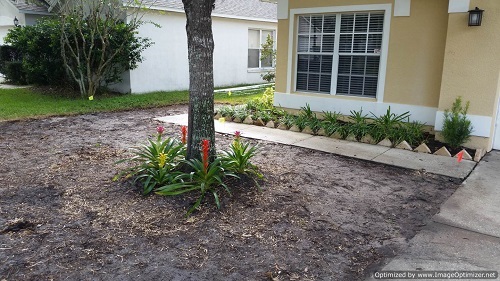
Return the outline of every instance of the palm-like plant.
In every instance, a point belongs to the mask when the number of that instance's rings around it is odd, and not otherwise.
[[[350,134],[353,134],[357,141],[360,141],[365,135],[369,133],[370,126],[367,122],[367,114],[363,115],[363,111],[362,109],[359,111],[350,110],[351,114],[349,117],[351,123],[348,124]]]
[[[372,136],[377,142],[382,140],[382,139],[386,138],[390,139],[393,143],[397,141],[397,133],[394,132],[400,128],[404,121],[409,121],[410,114],[408,111],[398,115],[399,114],[392,113],[389,105],[385,115],[379,116],[374,115],[376,114],[371,113],[374,118],[374,121],[372,129]]]

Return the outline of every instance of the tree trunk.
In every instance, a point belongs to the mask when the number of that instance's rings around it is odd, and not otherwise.
[[[212,22],[211,15],[215,0],[183,0],[184,7],[187,20],[186,27],[188,42],[189,74],[190,79],[189,92],[188,131],[188,140],[187,159],[200,158],[201,140],[206,139],[210,141],[210,155],[212,160],[215,155],[215,146],[214,111],[214,92],[213,69],[213,54],[214,46],[212,30]]]

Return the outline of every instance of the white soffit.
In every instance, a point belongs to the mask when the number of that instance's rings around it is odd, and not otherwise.
[[[411,0],[395,0],[394,15],[396,17],[406,17],[410,16],[410,14]]]
[[[469,10],[470,4],[470,0],[449,0],[449,7],[448,12],[451,13],[461,13],[468,12]]]
[[[277,16],[278,20],[283,19],[288,19],[289,11],[288,0],[278,0],[277,3]]]

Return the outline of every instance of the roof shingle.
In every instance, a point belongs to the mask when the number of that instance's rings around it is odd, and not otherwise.
[[[277,19],[277,6],[275,3],[263,2],[259,0],[216,0],[213,14],[241,17],[262,19],[276,21]],[[144,0],[143,4],[148,7],[148,6],[184,10],[183,5],[181,0]]]
[[[10,0],[16,7],[19,11],[25,12],[44,13],[48,13],[48,6],[44,1],[36,0]]]

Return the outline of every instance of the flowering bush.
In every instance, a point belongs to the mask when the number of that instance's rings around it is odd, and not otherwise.
[[[157,136],[156,141],[148,140],[148,144],[133,149],[134,157],[116,162],[121,163],[127,161],[137,163],[132,167],[127,169],[116,176],[115,180],[122,177],[135,177],[134,182],[141,182],[143,186],[143,194],[155,193],[160,195],[173,196],[180,195],[185,193],[198,191],[200,195],[197,200],[188,211],[187,215],[191,214],[201,203],[207,194],[212,194],[218,208],[220,208],[219,190],[222,186],[230,195],[230,191],[224,180],[230,177],[239,178],[238,174],[243,175],[262,177],[256,166],[250,163],[250,159],[255,156],[257,148],[241,142],[241,134],[236,131],[236,136],[228,151],[223,151],[221,155],[211,162],[209,158],[210,140],[203,140],[201,144],[202,159],[192,159],[186,160],[186,144],[187,126],[182,126],[181,131],[181,142],[169,138],[163,139],[164,128],[160,126],[157,129]]]

